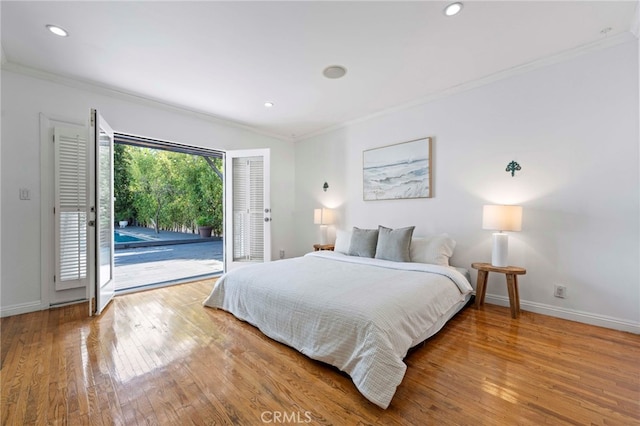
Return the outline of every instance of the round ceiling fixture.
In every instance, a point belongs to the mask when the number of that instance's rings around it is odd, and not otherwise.
[[[323,70],[323,75],[327,78],[333,79],[337,79],[343,77],[346,73],[347,71],[345,67],[337,65],[331,65],[333,66],[329,66]]]
[[[460,2],[456,2],[450,4],[446,6],[444,10],[444,14],[447,16],[453,16],[457,14],[462,10],[463,6],[464,5]]]
[[[61,27],[55,25],[49,24],[45,26],[50,32],[58,36],[62,37],[66,37],[68,36],[68,32],[64,29]]]
[[[274,103],[269,101],[268,101],[264,103],[264,105],[266,108],[270,108],[274,106]]]

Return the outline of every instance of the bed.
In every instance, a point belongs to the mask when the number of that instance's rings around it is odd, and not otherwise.
[[[292,347],[311,358],[331,365],[349,374],[359,392],[370,401],[383,408],[387,408],[404,376],[407,367],[403,360],[409,350],[440,330],[470,299],[472,288],[462,270],[445,265],[414,262],[404,262],[347,254],[336,251],[316,251],[301,257],[248,266],[228,272],[219,279],[203,305],[228,311],[238,318],[255,326],[271,338]]]

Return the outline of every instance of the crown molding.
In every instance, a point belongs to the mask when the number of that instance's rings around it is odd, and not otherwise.
[[[1,67],[4,70],[26,75],[36,78],[133,102],[184,114],[222,125],[287,142],[297,142],[309,139],[383,116],[409,109],[498,81],[571,59],[589,53],[601,50],[631,41],[639,38],[638,33],[640,29],[640,1],[637,5],[634,21],[629,32],[625,32],[611,37],[605,37],[595,42],[590,43],[543,58],[497,72],[488,76],[447,88],[410,102],[376,112],[363,117],[341,123],[310,133],[290,137],[280,134],[266,131],[252,127],[246,124],[224,118],[186,106],[167,102],[162,100],[91,81],[52,73],[18,64],[8,60],[0,44],[2,58]]]
[[[503,70],[484,77],[444,89],[413,101],[383,110],[366,116],[328,127],[318,131],[299,136],[294,140],[297,142],[309,139],[347,127],[365,122],[376,118],[423,105],[455,94],[473,89],[515,76],[527,73],[531,71],[566,61],[579,56],[625,43],[635,39],[631,32],[625,32],[614,36],[603,38],[597,41],[580,46],[546,57]]]
[[[123,100],[182,114],[218,124],[224,126],[235,128],[286,142],[294,142],[293,138],[255,128],[243,123],[220,117],[210,113],[198,110],[182,105],[172,103],[137,93],[128,91],[112,86],[101,84],[94,81],[65,76],[60,74],[56,74],[8,61],[2,52],[3,61],[1,65],[2,71],[8,71],[59,84],[74,88],[112,97]]]

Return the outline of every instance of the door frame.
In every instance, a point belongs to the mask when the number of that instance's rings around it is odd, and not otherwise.
[[[202,157],[215,158],[221,159],[224,171],[224,165],[225,151],[201,146],[197,146],[179,142],[135,135],[133,134],[114,131],[114,146],[118,144],[123,145],[143,148],[187,155],[194,155]],[[174,285],[173,282],[169,283],[161,283],[148,284],[142,287],[137,287],[116,289],[116,295],[124,294],[149,289],[161,288],[170,285]],[[223,180],[223,197],[222,204],[224,209],[224,177]],[[223,268],[222,273],[224,273],[224,257],[223,260]],[[193,277],[184,277],[184,279],[189,279]],[[224,228],[224,218],[223,220],[223,230]],[[223,244],[223,254],[225,249]]]

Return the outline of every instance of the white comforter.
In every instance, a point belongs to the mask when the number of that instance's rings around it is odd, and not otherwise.
[[[225,274],[217,282],[210,295],[204,302],[206,306],[223,309],[259,328],[266,335],[298,350],[309,357],[332,365],[349,374],[359,391],[372,402],[383,408],[387,408],[406,371],[403,360],[409,349],[437,332],[473,289],[464,276],[453,268],[415,263],[404,263],[349,256],[329,251],[319,251],[297,258],[244,267]]]

